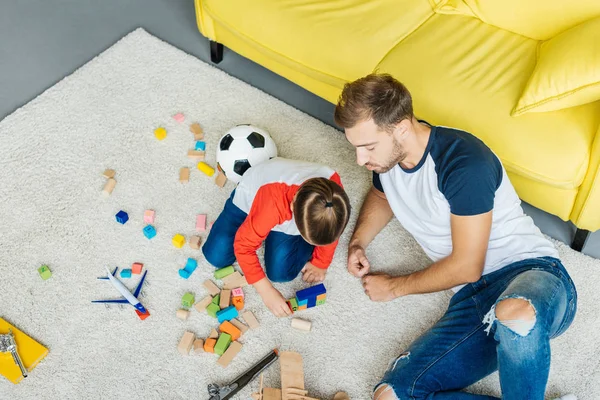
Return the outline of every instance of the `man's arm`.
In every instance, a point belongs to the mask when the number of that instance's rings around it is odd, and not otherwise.
[[[492,224],[492,210],[486,213],[472,216],[458,216],[451,213],[452,251],[450,255],[434,263],[425,269],[405,276],[393,277],[386,275],[370,275],[363,278],[363,283],[366,292],[373,301],[386,301],[394,298],[411,294],[430,293],[449,289],[455,286],[477,281],[481,276],[485,261]]]
[[[350,273],[357,277],[361,277],[368,273],[370,267],[367,259],[365,255],[365,249],[375,237],[389,222],[393,216],[393,212],[384,193],[372,186],[362,205],[354,232],[350,241],[348,251],[348,269]]]

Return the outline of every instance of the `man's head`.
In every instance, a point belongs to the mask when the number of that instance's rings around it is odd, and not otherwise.
[[[378,173],[384,173],[390,170],[407,156],[405,145],[405,140],[414,134],[413,119],[414,118],[411,95],[405,86],[388,74],[378,74],[374,73],[345,85],[336,107],[334,117],[336,124],[345,129],[346,137],[356,149],[358,164]]]
[[[316,246],[328,245],[339,239],[349,220],[351,209],[349,198],[341,186],[327,178],[313,178],[304,182],[300,187],[293,200],[292,207],[295,222],[300,233],[307,242]]]

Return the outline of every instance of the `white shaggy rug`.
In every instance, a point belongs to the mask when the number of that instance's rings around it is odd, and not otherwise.
[[[311,396],[329,400],[337,390],[346,390],[353,399],[367,399],[391,359],[442,316],[451,293],[406,297],[387,304],[371,303],[362,292],[360,283],[345,270],[346,248],[353,226],[347,229],[325,283],[328,290],[327,304],[298,314],[314,324],[308,335],[291,329],[289,319],[276,319],[264,308],[253,288],[246,288],[247,308],[254,312],[262,326],[242,336],[243,349],[226,370],[216,364],[216,355],[180,356],[175,347],[186,329],[205,339],[217,320],[193,310],[186,323],[175,318],[183,293],[192,290],[198,300],[207,294],[201,283],[214,272],[197,250],[173,248],[170,240],[175,233],[194,234],[196,213],[206,213],[213,222],[234,185],[229,182],[223,190],[196,169],[185,153],[194,145],[188,124],[198,121],[206,130],[207,160],[214,165],[215,148],[220,135],[238,123],[253,123],[270,131],[282,156],[326,163],[339,171],[354,205],[353,225],[363,197],[370,185],[369,172],[355,165],[353,150],[338,131],[138,29],[0,123],[0,315],[50,348],[48,356],[19,386],[0,377],[0,399],[206,399],[208,383],[226,384],[274,348],[298,351],[304,356],[306,388]],[[598,317],[600,262],[557,243],[564,261],[579,289],[579,313],[570,331],[553,342],[553,358],[547,398],[573,391],[581,399],[600,399],[600,321]],[[130,307],[108,309],[89,300],[116,297],[116,292],[107,282],[95,280],[108,267],[130,267],[133,262],[142,261],[149,272],[143,300],[152,316],[141,322]],[[424,267],[428,261],[416,243],[395,221],[380,234],[368,251],[375,269],[400,273]],[[149,242],[142,234],[144,209],[156,209],[157,237]],[[117,187],[108,199],[100,195],[105,181],[101,174],[106,167],[116,169]],[[499,395],[498,379],[496,373],[469,389],[475,392]],[[187,256],[199,258],[199,267],[188,281],[178,277],[178,270]],[[265,373],[265,385],[280,388],[278,362]],[[304,285],[299,279],[277,287],[289,298]],[[180,167],[192,167],[190,184],[183,185],[177,180]],[[49,281],[41,281],[36,268],[47,263],[54,274]],[[167,127],[168,138],[160,143],[152,134],[157,126]],[[113,216],[121,209],[128,212],[131,220],[122,227]],[[245,398],[259,386],[255,381],[237,398]],[[182,125],[170,117],[181,111],[187,119]],[[137,279],[126,282],[131,288]]]

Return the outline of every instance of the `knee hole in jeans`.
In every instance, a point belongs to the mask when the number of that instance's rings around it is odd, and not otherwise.
[[[499,323],[505,326],[521,336],[526,336],[530,333],[534,326],[536,321],[536,311],[530,300],[523,298],[508,298],[498,302],[495,309],[495,315]]]

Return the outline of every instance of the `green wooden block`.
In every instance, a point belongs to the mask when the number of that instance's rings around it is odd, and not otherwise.
[[[214,349],[214,353],[220,355],[221,355],[226,351],[229,346],[231,342],[231,335],[230,335],[226,333],[221,333],[215,345]]]
[[[220,311],[220,309],[219,305],[213,304],[212,303],[206,308],[207,314],[214,318],[218,318],[217,317],[216,313]]]
[[[40,276],[43,280],[45,280],[49,279],[52,275],[52,274],[48,266],[47,265],[43,265],[37,269]]]
[[[213,298],[212,303],[218,305],[220,304],[220,294],[218,294]]]
[[[227,266],[229,267],[222,268],[215,271],[214,274],[215,279],[222,279],[227,276],[235,272],[233,266]]]
[[[189,292],[188,291],[182,298],[182,306],[185,307],[190,307],[194,304],[195,300],[195,298],[193,294]]]
[[[325,297],[324,299],[318,300],[317,299],[316,304],[317,306],[325,304],[326,300]]]
[[[288,300],[288,301],[290,305],[291,310],[295,312],[298,310],[298,304],[296,298],[292,298]]]

